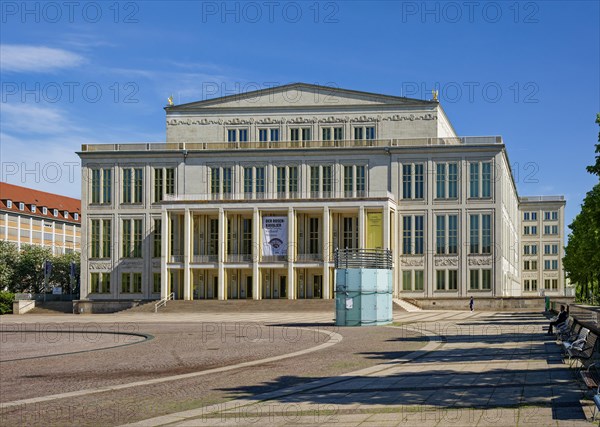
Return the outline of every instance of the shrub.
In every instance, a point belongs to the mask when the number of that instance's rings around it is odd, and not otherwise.
[[[13,293],[5,291],[0,291],[0,315],[5,314],[12,314],[13,310],[13,307],[12,307],[15,296]]]

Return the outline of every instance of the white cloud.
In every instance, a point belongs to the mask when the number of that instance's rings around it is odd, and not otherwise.
[[[40,73],[56,71],[56,70],[76,67],[86,62],[85,58],[78,54],[62,49],[41,46],[21,45],[4,44],[0,46],[0,56],[2,59],[0,62],[0,67],[3,72],[29,72]]]
[[[66,113],[60,109],[55,107],[45,107],[22,103],[13,104],[3,103],[0,108],[0,121],[3,131],[8,133],[50,135],[57,134],[66,134],[81,130],[69,120]]]

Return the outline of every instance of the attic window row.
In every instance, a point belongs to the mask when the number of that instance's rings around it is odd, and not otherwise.
[[[18,202],[18,208],[21,212],[25,210],[25,202]],[[30,207],[32,213],[37,213],[37,207],[35,204],[31,204]],[[12,208],[13,204],[12,200],[8,199],[6,203],[7,208]],[[53,216],[58,218],[59,214],[59,209],[53,209]],[[42,214],[47,215],[48,213],[48,208],[44,206],[42,209]],[[63,213],[64,218],[69,219],[69,211],[65,210]],[[73,213],[73,219],[78,221],[79,217],[79,213]]]

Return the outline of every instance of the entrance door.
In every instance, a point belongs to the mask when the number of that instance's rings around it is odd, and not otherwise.
[[[251,299],[253,298],[252,289],[252,276],[247,276],[246,279],[246,298]]]
[[[286,298],[287,296],[287,276],[280,276],[279,281],[279,292],[280,298]]]
[[[214,277],[213,278],[213,285],[212,294],[211,298],[217,299],[218,297],[218,277],[216,276]]]
[[[322,298],[322,284],[323,280],[322,279],[322,275],[315,275],[313,279],[313,284],[314,298]]]

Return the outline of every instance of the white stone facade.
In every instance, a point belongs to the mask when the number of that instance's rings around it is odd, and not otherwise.
[[[337,248],[390,248],[394,255],[394,293],[399,296],[418,297],[518,296],[523,294],[519,200],[501,137],[457,137],[439,103],[302,84],[296,84],[255,92],[166,108],[167,142],[160,144],[108,144],[81,147],[83,232],[82,299],[159,299],[174,293],[176,299],[220,298],[333,298],[333,251]],[[263,220],[270,217],[286,218],[287,236],[283,255],[265,255]]]

